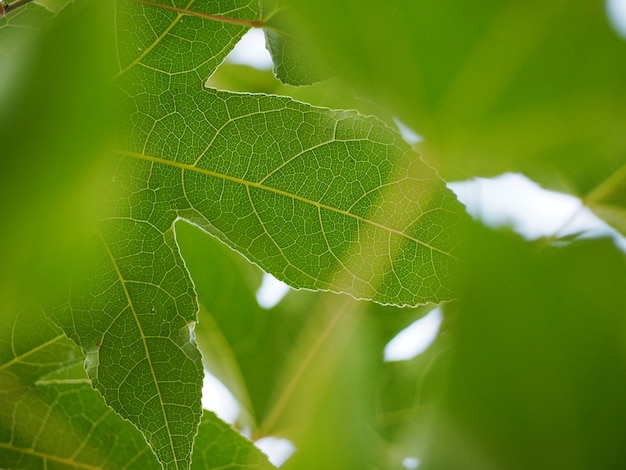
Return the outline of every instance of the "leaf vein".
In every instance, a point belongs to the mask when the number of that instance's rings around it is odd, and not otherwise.
[[[458,257],[447,251],[436,247],[399,230],[359,215],[295,194],[256,182],[245,180],[241,178],[217,172],[192,165],[170,160],[164,158],[136,153],[122,150],[118,150],[119,154],[129,157],[156,163],[172,166],[184,170],[194,172],[243,185],[247,187],[252,187],[290,198],[326,210],[340,214],[344,216],[352,218],[360,222],[366,223],[382,230],[393,233],[432,250],[458,261],[461,261]]]
[[[126,284],[126,282],[120,270],[115,258],[108,245],[102,233],[98,233],[108,255],[119,279],[123,290],[137,326],[140,334],[149,368],[155,385],[164,422],[166,428],[170,446],[176,467],[178,470],[178,462],[174,445],[164,404],[163,398],[153,365],[143,329]]]

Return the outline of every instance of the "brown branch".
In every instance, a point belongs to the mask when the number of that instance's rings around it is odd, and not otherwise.
[[[0,1],[0,17],[4,17],[5,16],[11,11],[32,1],[33,0],[17,0],[11,3],[8,3],[4,1]]]
[[[142,4],[164,9],[180,13],[186,15],[198,17],[215,21],[251,27],[262,27],[264,23],[262,20],[249,20],[225,17],[218,15],[214,15],[188,10],[168,5],[160,4],[145,0],[129,0],[131,1]]]

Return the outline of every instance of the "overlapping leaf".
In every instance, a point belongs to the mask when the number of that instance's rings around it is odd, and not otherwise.
[[[610,26],[604,2],[517,2],[513,0],[496,0],[460,5],[454,1],[422,1],[400,0],[389,3],[356,0],[334,1],[284,0],[301,21],[294,28],[319,50],[318,58],[362,93],[387,104],[393,112],[424,136],[424,151],[429,161],[434,163],[444,178],[456,179],[497,174],[506,171],[523,171],[544,183],[585,194],[623,165],[626,142],[623,131],[626,120],[626,95],[623,85],[626,74],[626,44]]]
[[[274,63],[274,74],[282,83],[295,86],[310,85],[328,77],[313,60],[312,54],[308,51],[306,46],[294,32],[289,30],[289,9],[284,7],[279,0],[264,0],[262,4],[266,27],[265,32],[266,44]]]
[[[138,431],[114,413],[91,387],[82,367],[83,358],[79,349],[45,319],[39,307],[31,304],[14,314],[4,314],[0,326],[0,467],[5,468],[101,468],[106,469],[135,468],[139,469],[158,468],[158,463]]]
[[[73,251],[83,254],[68,302],[53,310],[50,316],[85,353],[88,376],[110,406],[140,429],[164,468],[188,468],[201,415],[200,398],[203,365],[192,337],[197,308],[193,286],[176,246],[172,224],[179,217],[190,219],[259,265],[297,287],[348,292],[354,296],[400,305],[439,301],[452,298],[452,285],[459,263],[457,222],[461,208],[443,183],[397,135],[378,120],[349,112],[332,111],[273,96],[232,94],[203,88],[204,82],[247,28],[258,24],[256,5],[248,1],[196,2],[151,2],[120,0],[114,4],[117,71],[114,82],[120,100],[115,170],[106,185],[107,197],[97,225],[97,233],[85,247]],[[102,10],[99,19],[110,18]]]
[[[199,470],[217,470],[225,468],[257,470],[271,470],[276,468],[269,461],[267,457],[250,442],[227,424],[223,422],[211,412],[205,411],[199,429],[195,443],[192,468]]]
[[[260,272],[223,245],[197,228],[180,222],[176,226],[177,239],[199,295],[201,306],[197,336],[207,368],[228,386],[243,408],[237,422],[256,436],[279,435],[293,440],[299,449],[307,449],[302,457],[294,456],[293,469],[305,465],[319,465],[328,458],[345,459],[354,454],[366,455],[357,439],[351,440],[347,435],[359,435],[368,443],[375,433],[364,436],[362,432],[366,421],[384,437],[373,453],[382,462],[388,460],[401,461],[399,450],[415,447],[414,443],[405,443],[402,437],[407,428],[411,429],[416,416],[420,414],[433,386],[420,367],[432,363],[432,357],[403,366],[380,363],[384,345],[400,330],[428,311],[429,306],[419,309],[401,309],[356,301],[331,294],[292,291],[276,306],[268,310],[260,309],[253,295],[260,284]],[[376,395],[376,414],[360,414],[371,405]],[[347,441],[337,438],[336,428],[343,428]],[[343,399],[336,405],[334,394],[341,390]],[[357,399],[363,388],[373,392]],[[337,367],[346,367],[336,374],[327,373]],[[346,376],[350,377],[348,384],[343,381]],[[331,390],[327,397],[322,390]],[[308,452],[316,452],[315,459]]]
[[[155,117],[136,113],[131,124],[136,130],[123,153],[127,158],[125,174],[133,174],[133,180],[151,178],[157,186],[166,174],[172,190],[161,189],[150,196],[158,206],[169,205],[177,214],[192,220],[267,270],[296,287],[348,292],[357,297],[402,305],[449,299],[458,261],[458,234],[455,229],[460,206],[433,172],[395,134],[378,121],[349,112],[336,112],[314,108],[284,98],[250,95],[235,95],[212,90],[194,91],[201,83],[196,75],[159,75],[150,67],[145,80],[164,85],[159,95],[136,95],[148,101],[136,107],[156,110],[169,99],[174,107]]]
[[[625,165],[600,184],[589,194],[584,199],[585,204],[592,209],[595,213],[621,232],[622,234],[626,234],[626,165]]]
[[[90,385],[82,365],[83,357],[79,349],[43,316],[40,308],[35,304],[31,304],[14,314],[3,315],[0,325],[0,467],[5,468],[36,468],[133,469],[143,470],[162,468],[136,428],[121,418],[103,402],[102,398]],[[268,469],[273,468],[262,453],[250,442],[211,413],[205,411],[194,447],[194,468],[205,470],[216,469],[229,465],[233,468]]]

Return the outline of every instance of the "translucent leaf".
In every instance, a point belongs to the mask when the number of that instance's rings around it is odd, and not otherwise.
[[[195,291],[177,247],[173,225],[178,218],[189,219],[271,273],[299,288],[330,290],[389,304],[408,305],[451,299],[459,263],[459,224],[462,208],[435,173],[390,128],[374,118],[307,105],[282,97],[230,93],[204,88],[204,83],[248,27],[259,25],[256,1],[215,1],[189,5],[121,0],[114,3],[78,1],[61,11],[56,24],[58,36],[46,61],[52,71],[55,56],[74,73],[63,88],[63,68],[56,74],[50,94],[58,100],[48,101],[45,87],[33,86],[37,99],[29,99],[23,115],[29,119],[52,102],[53,118],[38,127],[40,141],[24,133],[10,142],[11,162],[21,162],[24,154],[39,158],[28,192],[6,173],[3,177],[24,195],[23,208],[36,208],[42,219],[7,205],[2,208],[25,218],[24,230],[12,232],[6,247],[21,246],[20,232],[35,236],[28,259],[47,260],[46,269],[20,270],[45,279],[35,286],[57,285],[58,270],[78,264],[69,295],[66,284],[59,282],[53,299],[64,298],[60,305],[50,309],[50,316],[82,350],[89,379],[113,409],[139,429],[164,468],[188,468],[201,416],[202,361],[192,336],[198,308]],[[106,110],[115,102],[117,139],[112,158],[108,152]],[[113,82],[117,95],[112,100],[100,73],[109,66],[111,54],[116,64]],[[38,182],[59,175],[59,183],[49,201]],[[104,42],[94,41],[103,22],[116,29]],[[20,251],[6,252],[20,261]],[[31,220],[46,222],[34,227]]]
[[[126,166],[117,178],[133,200],[149,193],[158,207],[171,206],[170,223],[177,216],[188,218],[279,278],[295,287],[349,293],[356,297],[396,305],[413,305],[450,299],[459,261],[458,222],[462,208],[443,183],[396,134],[379,121],[350,112],[332,112],[278,97],[236,95],[207,90],[192,101],[187,101],[185,92],[181,103],[161,118],[145,116],[145,138],[123,153]],[[193,123],[187,130],[185,144],[168,138],[169,130],[179,128],[187,123]],[[132,206],[114,217],[142,218],[140,206],[132,212]],[[212,122],[197,125],[202,109],[213,109]],[[153,103],[143,103],[140,108],[154,108],[162,98],[156,96]],[[138,179],[150,181],[145,187],[137,186]]]
[[[201,88],[203,69],[208,74],[220,60],[209,54],[208,44],[216,45],[210,29],[215,22],[192,15],[186,16],[148,5],[130,5],[134,8],[152,8],[154,42],[139,47],[139,55],[124,59],[117,83],[125,97],[129,120],[121,119],[120,155],[125,157],[116,176],[122,198],[144,202],[145,209],[117,206],[111,216],[144,219],[149,204],[143,194],[150,194],[151,204],[172,209],[159,223],[164,227],[178,217],[190,219],[271,273],[295,287],[347,292],[356,297],[401,305],[449,299],[458,261],[457,222],[462,209],[440,179],[394,132],[376,119],[349,112],[316,108],[276,96],[240,95]],[[186,51],[179,62],[170,59],[170,50]],[[206,36],[206,43],[196,40],[199,28]],[[238,26],[229,22],[215,34]],[[146,187],[137,184],[139,180],[150,181]],[[140,36],[138,27],[129,37]],[[168,31],[168,35],[160,37],[158,31]]]
[[[122,468],[151,469],[160,467],[140,433],[129,423],[123,420],[105,405],[98,393],[93,390],[81,366],[82,356],[79,349],[56,328],[46,320],[37,306],[32,304],[15,314],[5,314],[0,325],[0,467],[5,468],[99,468],[115,470]]]
[[[32,304],[15,314],[5,315],[0,326],[0,467],[5,468],[49,468],[156,469],[161,467],[137,429],[114,413],[91,386],[82,366],[82,355],[79,349],[43,316],[39,307]],[[249,441],[209,412],[205,411],[198,433],[194,450],[194,468],[206,470],[222,468],[227,465],[233,468],[272,469],[266,457]]]

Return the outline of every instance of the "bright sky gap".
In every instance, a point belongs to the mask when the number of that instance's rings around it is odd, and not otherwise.
[[[269,70],[274,66],[270,55],[265,46],[265,39],[263,30],[252,28],[240,40],[227,57],[225,60],[233,64],[246,65],[262,70]]]
[[[230,424],[235,423],[240,413],[240,405],[226,386],[208,371],[205,369],[202,392],[202,404],[203,408],[214,412],[222,420]]]
[[[607,13],[610,23],[614,29],[622,38],[626,39],[626,0],[607,0],[606,5]]]
[[[270,309],[277,305],[288,292],[290,288],[284,283],[280,281],[270,274],[265,273],[263,277],[262,283],[256,293],[256,299],[260,307],[264,309]]]
[[[443,318],[441,310],[438,306],[425,316],[419,319],[397,334],[384,348],[384,360],[387,362],[409,360],[424,352],[433,343],[437,336]]]
[[[294,453],[296,449],[294,445],[287,439],[268,436],[258,440],[253,444],[267,455],[270,461],[274,466],[279,467]]]

